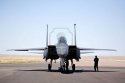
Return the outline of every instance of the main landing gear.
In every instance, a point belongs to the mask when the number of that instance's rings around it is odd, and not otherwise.
[[[48,71],[51,71],[52,65],[52,58],[49,65],[48,63]]]
[[[49,63],[48,65],[48,71],[51,71],[51,67],[52,67]]]
[[[74,73],[75,69],[75,64],[73,64],[73,59],[71,59],[72,70]]]
[[[75,64],[73,64],[72,66],[72,70],[74,73],[75,69]]]

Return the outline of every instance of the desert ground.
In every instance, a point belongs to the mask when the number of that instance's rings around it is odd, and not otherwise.
[[[45,60],[44,60],[42,55],[2,55],[1,53],[0,58],[0,64],[16,64],[31,63],[46,63]],[[103,66],[108,67],[125,67],[125,56],[98,56],[99,58],[99,66],[102,66],[105,67]],[[80,60],[79,61],[75,61],[74,59],[74,63],[78,66],[93,66],[94,62],[93,63],[94,56],[82,56]],[[58,60],[55,62],[59,62],[59,58]],[[46,61],[49,62],[49,61],[50,60]]]
[[[48,59],[48,62],[45,62],[45,61],[41,55],[0,55],[0,83],[125,83],[125,56],[99,56],[99,72],[94,72],[93,65],[94,64],[93,61],[94,56],[82,56],[79,62],[77,62],[74,60],[75,65],[76,63],[76,71],[74,72],[64,73],[60,73],[58,70],[59,64],[59,60],[56,61],[56,63],[53,63],[52,71],[50,72],[49,73],[47,69],[49,61]],[[70,69],[71,71],[71,66]]]

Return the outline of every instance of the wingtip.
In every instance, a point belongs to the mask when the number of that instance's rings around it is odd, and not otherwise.
[[[116,50],[111,50],[114,51],[118,51]]]
[[[13,51],[13,49],[8,49],[5,51]]]

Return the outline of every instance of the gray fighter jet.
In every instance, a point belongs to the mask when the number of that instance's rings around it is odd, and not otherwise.
[[[23,49],[9,49],[12,51],[31,51],[35,50],[44,51],[40,53],[43,54],[43,58],[47,61],[49,59],[50,59],[50,63],[48,65],[48,71],[51,71],[52,67],[52,64],[53,60],[61,59],[60,60],[60,65],[59,69],[61,72],[68,71],[69,67],[68,69],[69,65],[69,61],[71,61],[72,71],[75,71],[75,64],[73,63],[73,59],[77,60],[78,62],[80,58],[80,54],[92,53],[94,52],[85,52],[88,51],[100,50],[111,51],[115,51],[117,50],[109,49],[102,49],[86,48],[81,48],[77,47],[76,42],[76,24],[74,24],[74,43],[76,44],[72,45],[68,45],[67,42],[66,38],[65,36],[61,36],[59,37],[56,45],[48,45],[48,24],[47,27],[46,44],[46,47],[44,48],[39,48]]]

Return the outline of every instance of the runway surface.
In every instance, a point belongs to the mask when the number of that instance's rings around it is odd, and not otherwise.
[[[76,71],[72,73],[73,72],[65,73],[60,73],[58,70],[58,64],[55,64],[54,63],[52,72],[48,72],[47,69],[47,63],[43,63],[39,64],[0,64],[0,83],[125,83],[125,68],[123,67],[101,67],[99,68],[99,72],[95,72],[93,71],[93,67],[80,66],[76,66]]]

